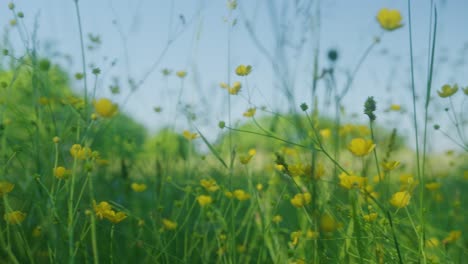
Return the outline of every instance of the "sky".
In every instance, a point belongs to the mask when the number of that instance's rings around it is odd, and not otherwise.
[[[217,122],[228,119],[230,109],[233,122],[246,122],[242,114],[248,107],[258,107],[257,116],[269,115],[259,109],[265,105],[269,111],[284,112],[291,108],[298,110],[301,102],[314,103],[311,92],[315,50],[319,50],[319,71],[330,66],[327,56],[328,49],[338,50],[339,58],[335,65],[337,87],[342,90],[349,74],[356,66],[368,47],[379,37],[380,41],[368,54],[356,74],[350,90],[342,102],[350,121],[366,122],[366,117],[362,114],[363,104],[368,96],[374,96],[378,104],[377,114],[381,125],[391,128],[398,127],[402,133],[412,136],[411,113],[409,37],[408,2],[400,0],[325,0],[319,1],[239,0],[237,9],[230,11],[224,0],[97,0],[77,0],[86,46],[90,43],[88,35],[99,36],[102,43],[99,47],[85,52],[88,69],[99,67],[102,71],[97,84],[96,97],[109,97],[119,104],[120,110],[130,115],[154,132],[169,125],[181,131],[196,126],[212,138],[218,136]],[[468,57],[468,34],[464,25],[468,25],[468,0],[411,1],[412,23],[416,90],[419,97],[424,95],[427,76],[431,2],[437,7],[438,16],[433,83],[433,93],[446,83],[468,86],[468,67],[465,61]],[[82,71],[80,40],[75,0],[15,0],[16,10],[25,13],[22,25],[30,35],[36,27],[39,54],[49,58],[69,71],[70,75]],[[383,7],[401,10],[404,26],[392,32],[383,32],[375,18],[378,11]],[[18,33],[8,25],[13,16],[5,1],[0,6],[0,21],[3,36],[7,31],[18,55],[25,50]],[[325,81],[319,81],[317,86],[318,98],[323,115],[333,116],[333,109],[326,104],[327,87]],[[244,86],[239,96],[231,96],[229,109],[227,92],[219,87],[219,83],[241,81]],[[446,138],[431,130],[435,150],[455,148]],[[254,71],[246,78],[236,76],[233,71],[238,64],[252,65]],[[390,104],[401,104],[406,113],[383,113]],[[430,111],[437,112],[448,104],[435,96]],[[434,120],[448,130],[453,129],[446,116],[433,116]],[[121,94],[112,94],[108,87],[116,82],[120,84]],[[180,70],[187,71],[187,76],[183,81],[173,73]],[[467,113],[467,105],[455,100],[456,108]],[[294,102],[286,100],[284,84],[288,86]],[[189,121],[186,112],[195,112],[198,119]],[[82,92],[82,83],[73,81],[73,88]],[[166,77],[160,72],[165,68],[172,70],[172,74]],[[128,79],[139,85],[133,92]],[[155,113],[154,107],[162,107],[162,113]],[[88,83],[91,87],[95,84],[90,77]],[[422,109],[417,115],[422,119]]]

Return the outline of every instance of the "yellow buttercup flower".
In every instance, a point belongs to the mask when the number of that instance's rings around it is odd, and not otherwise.
[[[253,158],[256,153],[256,150],[254,149],[250,149],[247,155],[243,155],[239,157],[240,162],[245,165],[246,164],[248,164],[252,158]]]
[[[438,247],[440,243],[439,239],[438,239],[434,237],[431,238],[427,239],[425,244],[426,244],[427,249],[428,248],[434,248]]]
[[[242,87],[241,83],[237,81],[236,82],[235,81],[231,87],[229,87],[229,85],[225,83],[221,83],[220,86],[222,88],[227,90],[229,94],[233,95],[237,95],[241,89]]]
[[[11,211],[13,212],[6,213],[4,216],[5,221],[10,224],[19,224],[24,221],[25,217],[26,217],[26,213],[24,213],[20,211]]]
[[[319,232],[314,231],[310,229],[308,231],[307,229],[306,238],[309,239],[315,239],[319,237]]]
[[[68,177],[69,172],[65,167],[59,166],[55,168],[54,167],[53,172],[54,176],[58,179],[64,179]]]
[[[240,76],[246,76],[251,73],[252,67],[249,65],[239,65],[236,69],[236,74]]]
[[[204,179],[200,180],[200,185],[204,187],[208,192],[214,192],[218,190],[219,188],[215,180],[211,179]]]
[[[326,139],[330,138],[331,134],[331,130],[327,128],[328,129],[321,129],[319,132],[320,136],[324,139]]]
[[[371,214],[364,215],[363,218],[366,222],[372,222],[377,219],[377,215],[378,217],[377,213],[369,213]]]
[[[455,231],[451,231],[449,234],[443,241],[444,244],[451,243],[452,243],[458,240],[461,236],[461,231],[459,230],[453,230]]]
[[[128,216],[123,212],[116,212],[112,210],[111,211],[107,213],[106,218],[108,220],[115,224],[116,224],[124,220]]]
[[[382,28],[389,31],[392,31],[399,28],[403,26],[401,22],[402,21],[402,17],[399,11],[397,10],[393,10],[385,8],[383,8],[378,12],[377,16],[377,20]]]
[[[341,186],[347,189],[358,188],[358,189],[362,188],[365,184],[366,182],[366,178],[360,176],[352,175],[347,175],[346,173],[342,172],[339,176]]]
[[[437,91],[438,95],[443,98],[449,97],[456,93],[458,90],[458,85],[456,84],[452,86],[451,86],[447,84],[445,85],[443,85],[440,91]]]
[[[83,160],[91,157],[92,153],[91,149],[87,147],[82,147],[82,146],[78,144],[74,144],[70,149],[70,152],[71,156],[77,159]]]
[[[391,205],[398,208],[402,208],[406,207],[409,204],[411,196],[409,192],[405,191],[394,193],[390,200]]]
[[[360,157],[368,155],[375,147],[376,146],[373,142],[372,140],[366,140],[362,138],[356,138],[352,139],[348,146],[348,150],[353,154],[356,156]]]
[[[296,194],[290,201],[292,205],[298,208],[302,207],[305,205],[310,203],[312,198],[310,193],[298,193],[300,194]]]
[[[200,206],[203,207],[212,203],[213,201],[212,197],[208,195],[200,195],[196,198]]]
[[[391,104],[389,108],[390,110],[395,111],[399,111],[401,110],[401,106],[398,104]]]
[[[330,214],[326,213],[327,214],[323,214],[320,219],[320,229],[325,232],[332,232],[336,230],[340,227],[340,225]]]
[[[118,107],[117,105],[112,103],[112,101],[106,98],[101,98],[93,103],[94,105],[95,110],[98,115],[105,118],[109,118],[113,116],[117,113],[118,109]]]
[[[12,191],[14,187],[14,184],[11,183],[6,181],[0,181],[0,196],[1,196],[8,193]]]
[[[239,189],[238,189],[234,191],[233,194],[236,199],[240,201],[244,201],[250,199],[250,195],[243,190]]]
[[[97,217],[100,219],[102,219],[112,211],[112,209],[111,205],[107,202],[103,201],[98,204],[97,205],[95,201],[93,201],[93,208]]]
[[[275,215],[274,217],[273,215],[272,221],[277,224],[281,222],[282,222],[283,219],[281,215]]]
[[[142,192],[146,190],[147,189],[147,185],[143,183],[139,184],[140,183],[132,183],[131,186],[132,190],[136,192]]]
[[[176,74],[179,78],[185,78],[187,76],[187,72],[185,71],[177,71]]]
[[[400,164],[400,162],[398,161],[390,161],[386,162],[382,162],[382,166],[385,171],[389,171],[393,170],[399,166]]]
[[[196,133],[191,133],[190,131],[186,130],[183,131],[183,135],[188,141],[189,139],[189,141],[197,138],[198,136],[198,134]]]
[[[256,112],[256,108],[249,108],[245,113],[244,111],[243,116],[246,117],[252,117],[254,116]]]
[[[169,230],[175,230],[177,227],[177,223],[168,219],[164,218],[163,220],[162,218],[162,222],[164,229]]]

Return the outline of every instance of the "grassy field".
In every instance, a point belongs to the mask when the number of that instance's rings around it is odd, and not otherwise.
[[[437,17],[433,12],[427,80],[422,97],[416,101],[414,81],[411,87],[413,102],[405,111],[401,105],[391,104],[386,111],[377,111],[382,105],[371,96],[363,96],[362,113],[368,122],[356,123],[341,108],[341,101],[352,89],[352,76],[343,88],[332,85],[336,73],[333,67],[322,70],[316,65],[312,87],[314,102],[295,105],[295,111],[281,112],[254,104],[244,112],[242,121],[231,120],[231,114],[210,129],[219,135],[216,141],[198,126],[196,114],[186,110],[187,129],[177,130],[170,124],[155,134],[148,133],[143,126],[119,110],[119,105],[111,98],[95,98],[102,69],[88,67],[83,59],[83,72],[72,73],[28,47],[22,54],[6,44],[2,44],[0,75],[0,263],[406,263],[466,263],[468,258],[466,206],[468,185],[467,124],[465,101],[468,95],[468,86],[447,85],[432,88],[432,83]],[[231,103],[248,89],[248,79],[255,75],[256,65],[235,65],[229,71],[240,82],[221,83],[220,88]],[[411,20],[403,26],[400,11],[383,9],[377,15],[377,23],[385,34],[411,27]],[[380,115],[404,115],[415,120],[411,133],[401,135],[397,122],[391,126],[379,122]],[[337,110],[331,115],[325,116],[317,103],[323,99],[315,94],[319,82],[327,83],[332,94],[330,103]],[[431,152],[434,143],[426,135],[433,132],[444,134],[453,142],[456,149],[443,152]],[[447,108],[431,115],[448,113],[451,122],[448,128],[433,124],[428,115],[434,102]],[[21,21],[25,15],[10,2],[12,18],[8,27],[23,34],[29,32]],[[172,72],[166,69],[162,74],[181,82],[182,87],[188,73],[184,71]],[[368,54],[381,40],[376,38],[352,72],[356,73]],[[331,65],[339,59],[337,51],[331,50],[327,55]],[[71,88],[75,82],[85,87],[84,93],[77,93]],[[238,8],[235,1],[229,1],[228,8],[232,13]],[[155,108],[156,114],[174,115]],[[113,93],[119,94],[119,86],[112,86]],[[32,36],[22,35],[24,43]]]

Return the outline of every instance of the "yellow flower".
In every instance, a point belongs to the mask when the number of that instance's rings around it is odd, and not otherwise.
[[[14,187],[14,184],[11,183],[6,181],[0,181],[0,196],[1,196],[8,193],[12,191]]]
[[[315,239],[319,237],[319,232],[316,232],[310,229],[308,231],[307,229],[306,237],[309,239]]]
[[[212,203],[213,201],[212,197],[208,195],[200,195],[196,198],[200,206],[203,207]]]
[[[185,71],[177,71],[176,74],[179,78],[185,78],[187,74],[187,72]]]
[[[123,212],[116,212],[112,210],[106,214],[106,219],[110,221],[115,224],[116,224],[124,220],[128,216]]]
[[[131,186],[132,190],[136,192],[142,192],[146,190],[147,189],[147,185],[143,183],[139,184],[140,183],[132,183]]]
[[[441,185],[441,183],[437,182],[431,182],[433,183],[429,183],[425,184],[426,189],[431,190],[429,191],[434,191],[439,189]]]
[[[234,197],[240,201],[244,201],[249,199],[250,197],[250,195],[243,190],[239,189],[238,189],[233,192]]]
[[[453,230],[455,231],[451,231],[449,234],[443,241],[444,244],[456,242],[454,241],[458,240],[461,236],[461,231],[459,230]]]
[[[375,147],[375,145],[372,140],[366,140],[362,138],[356,138],[352,139],[348,146],[348,150],[353,154],[356,156],[361,157],[366,155],[370,153]]]
[[[25,220],[26,214],[20,211],[11,211],[13,212],[6,213],[4,216],[5,221],[10,224],[19,224]]]
[[[254,149],[250,149],[247,155],[240,156],[239,159],[242,164],[244,164],[244,165],[249,163],[252,158],[256,153],[256,150]]]
[[[251,73],[252,67],[249,65],[239,65],[236,69],[236,74],[240,76],[246,76]]]
[[[259,192],[263,190],[263,185],[259,183],[259,184],[256,185],[257,192],[258,190]]]
[[[438,239],[434,237],[427,239],[426,241],[426,247],[429,248],[433,248],[438,247],[440,243],[439,239]]]
[[[441,91],[437,91],[438,95],[442,98],[450,97],[458,91],[458,85],[456,84],[452,86],[446,84],[442,86]]]
[[[366,178],[360,176],[352,175],[347,175],[346,173],[342,172],[339,176],[341,186],[347,189],[358,188],[358,189],[362,188],[365,184],[366,182]]]
[[[64,179],[68,176],[69,172],[67,169],[61,166],[59,166],[55,168],[54,167],[53,172],[54,176],[58,179]]]
[[[240,82],[237,81],[233,83],[232,87],[230,87],[225,83],[221,83],[220,86],[221,88],[226,89],[229,93],[229,94],[233,95],[237,95],[241,89],[242,86]]]
[[[409,192],[405,191],[394,193],[390,200],[391,205],[398,208],[403,208],[407,206],[409,204],[411,196]]]
[[[401,106],[398,104],[391,104],[389,109],[393,111],[399,111],[401,110]]]
[[[369,213],[371,214],[364,215],[363,218],[366,222],[373,222],[377,217],[378,216],[377,213]]]
[[[386,8],[383,8],[378,12],[377,16],[377,20],[382,28],[386,30],[391,31],[399,28],[403,26],[401,23],[402,17],[399,11],[397,10],[391,10]]]
[[[227,191],[224,193],[226,197],[230,199],[231,198],[233,197],[233,193],[229,191]]]
[[[326,213],[327,214],[322,215],[320,219],[320,229],[325,232],[332,232],[336,230],[340,227],[340,225],[331,215]]]
[[[164,229],[169,230],[175,230],[177,227],[177,223],[172,221],[165,218],[161,220],[163,221],[162,222]]]
[[[321,129],[319,132],[319,133],[323,139],[327,139],[330,138],[331,134],[331,130],[327,128],[328,129]]]
[[[400,164],[400,162],[398,161],[389,161],[387,162],[382,162],[382,166],[384,170],[385,171],[389,171],[393,170],[399,166]]]
[[[254,116],[256,112],[256,108],[249,108],[245,113],[244,111],[243,116],[246,117],[252,117]]]
[[[100,219],[102,219],[108,215],[109,214],[111,214],[112,209],[111,205],[107,202],[103,201],[98,204],[97,205],[95,201],[93,201],[93,208],[97,217]]]
[[[91,157],[92,153],[91,149],[87,147],[82,147],[82,146],[78,144],[74,144],[70,149],[70,153],[72,157],[83,160],[88,158]]]
[[[34,228],[32,232],[32,236],[35,237],[40,237],[42,233],[42,227],[40,226],[38,226]]]
[[[113,116],[117,113],[118,109],[118,107],[117,105],[112,103],[112,101],[106,98],[102,98],[92,104],[94,104],[94,106],[95,110],[98,115],[105,118],[109,118]]]
[[[204,179],[200,180],[200,185],[204,187],[208,192],[214,192],[218,190],[219,188],[215,180],[211,179]]]
[[[186,130],[183,131],[183,135],[188,141],[189,139],[189,141],[197,138],[198,136],[198,134],[196,133],[191,133],[190,131]]]
[[[310,203],[311,201],[311,194],[309,193],[298,193],[300,194],[296,194],[290,201],[292,205],[298,208],[302,207],[305,205]]]
[[[273,215],[272,221],[277,224],[281,222],[282,222],[283,219],[281,215],[275,215],[274,217]]]

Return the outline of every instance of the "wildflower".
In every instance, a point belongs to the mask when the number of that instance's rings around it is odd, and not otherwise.
[[[459,230],[454,230],[453,232],[452,230],[446,238],[444,238],[443,242],[444,244],[456,242],[454,241],[458,240],[461,236],[461,231]]]
[[[320,219],[320,229],[325,232],[332,232],[336,230],[340,227],[340,225],[330,214],[326,213],[322,215]]]
[[[204,187],[208,192],[214,192],[218,190],[219,188],[215,180],[211,179],[204,179],[200,180],[200,185]]]
[[[64,179],[68,176],[69,172],[65,167],[59,166],[55,168],[54,167],[53,172],[54,176],[58,179]]]
[[[295,177],[303,176],[305,173],[305,167],[302,163],[298,163],[296,164],[292,164],[288,166],[289,174],[290,176]]]
[[[233,95],[237,95],[241,89],[242,87],[241,83],[237,81],[236,82],[235,81],[231,87],[225,83],[222,83],[221,82],[220,87],[227,90],[229,94]]]
[[[378,13],[377,16],[377,20],[382,28],[389,31],[392,31],[399,28],[403,26],[401,23],[402,17],[399,11],[397,10],[391,10],[386,8],[382,8]]]
[[[256,112],[256,108],[247,108],[249,109],[245,112],[243,114],[244,117],[252,117],[254,116]]]
[[[239,65],[236,69],[236,74],[240,76],[245,76],[249,75],[252,69],[253,68],[249,65]]]
[[[429,191],[434,191],[439,189],[441,185],[441,183],[437,182],[431,182],[433,183],[429,183],[425,184],[426,189],[431,190]]]
[[[200,195],[196,198],[200,206],[203,207],[212,203],[213,201],[212,197],[208,195]]]
[[[296,194],[290,201],[292,205],[298,208],[302,207],[305,205],[310,203],[312,198],[310,193],[298,193],[300,194]]]
[[[298,231],[296,231],[292,232],[290,236],[291,236],[291,240],[292,240],[291,244],[294,246],[296,246],[299,242],[299,238],[301,237],[302,233],[300,230]]]
[[[34,228],[32,232],[32,236],[35,237],[40,237],[42,233],[42,227],[40,226],[38,226]]]
[[[398,104],[391,104],[389,108],[390,110],[395,111],[399,111],[401,110],[401,106]]]
[[[102,98],[98,100],[93,102],[94,107],[97,114],[102,117],[105,118],[109,118],[113,116],[117,113],[118,109],[117,105],[112,103],[112,101],[106,98]]]
[[[256,150],[254,149],[250,149],[247,155],[240,156],[239,158],[241,163],[245,165],[246,164],[248,164],[252,158],[256,153]]]
[[[277,224],[281,222],[282,222],[283,219],[281,215],[275,215],[274,217],[273,215],[272,221]]]
[[[393,170],[399,166],[400,164],[400,162],[398,161],[389,161],[387,162],[382,162],[382,166],[384,170],[385,171],[389,171]]]
[[[128,216],[123,212],[116,212],[112,210],[106,215],[106,219],[110,221],[114,224],[116,224],[124,220]]]
[[[233,197],[233,193],[229,191],[227,191],[224,193],[226,197],[230,199],[231,198]]]
[[[401,174],[400,177],[401,189],[404,190],[411,190],[418,185],[419,182],[414,180],[414,178],[412,174]]]
[[[358,189],[362,188],[365,184],[366,182],[366,178],[360,176],[352,175],[348,175],[344,172],[339,175],[340,183],[341,186],[347,189],[358,188]]]
[[[6,181],[0,181],[0,196],[4,196],[3,195],[8,193],[12,191],[14,187],[14,184],[11,183]]]
[[[187,73],[186,71],[177,71],[176,74],[178,77],[182,79],[186,77]]]
[[[377,217],[378,216],[377,213],[369,213],[371,214],[364,215],[363,218],[366,222],[373,222]]]
[[[196,133],[191,133],[190,131],[186,130],[183,131],[183,136],[188,140],[190,141],[197,138],[198,136],[198,134]]]
[[[25,220],[26,214],[20,211],[11,211],[13,212],[5,213],[4,218],[7,223],[12,224],[19,224]]]
[[[250,195],[243,190],[239,189],[238,189],[233,192],[234,197],[240,201],[244,201],[250,199]]]
[[[409,192],[405,191],[401,191],[394,194],[393,195],[390,200],[391,205],[398,208],[402,208],[406,207],[409,204],[411,196]]]
[[[319,132],[320,136],[324,139],[326,139],[330,138],[331,134],[331,130],[327,128],[328,129],[321,129]]]
[[[57,144],[60,142],[60,138],[58,136],[54,136],[56,137],[53,137],[53,141],[56,145]]]
[[[147,189],[147,185],[143,183],[139,184],[140,183],[132,183],[131,186],[132,190],[136,192],[142,192],[146,190]]]
[[[306,238],[311,239],[315,239],[319,237],[319,232],[314,231],[310,229],[308,231],[307,229]]]
[[[93,208],[97,217],[100,219],[102,219],[108,215],[112,210],[112,209],[111,205],[107,202],[103,201],[98,204],[97,205],[95,201],[93,201]]]
[[[366,140],[362,138],[356,138],[352,139],[348,146],[348,150],[353,154],[356,156],[361,157],[366,155],[370,153],[375,147],[375,145],[372,140]]]
[[[456,84],[452,86],[446,84],[442,86],[441,91],[437,91],[438,95],[442,98],[450,97],[458,91],[458,85]]]
[[[440,243],[439,239],[438,239],[434,237],[431,238],[427,239],[425,244],[426,244],[427,249],[428,248],[433,248],[438,247]]]
[[[161,220],[163,221],[162,222],[164,229],[169,230],[175,230],[177,227],[177,223],[172,221],[165,218]]]
[[[77,159],[83,160],[88,158],[91,157],[92,152],[90,148],[86,147],[83,147],[79,144],[75,144],[70,148],[70,152],[71,156]]]
[[[259,192],[263,190],[263,185],[259,183],[259,184],[256,185],[257,192],[258,190]]]

